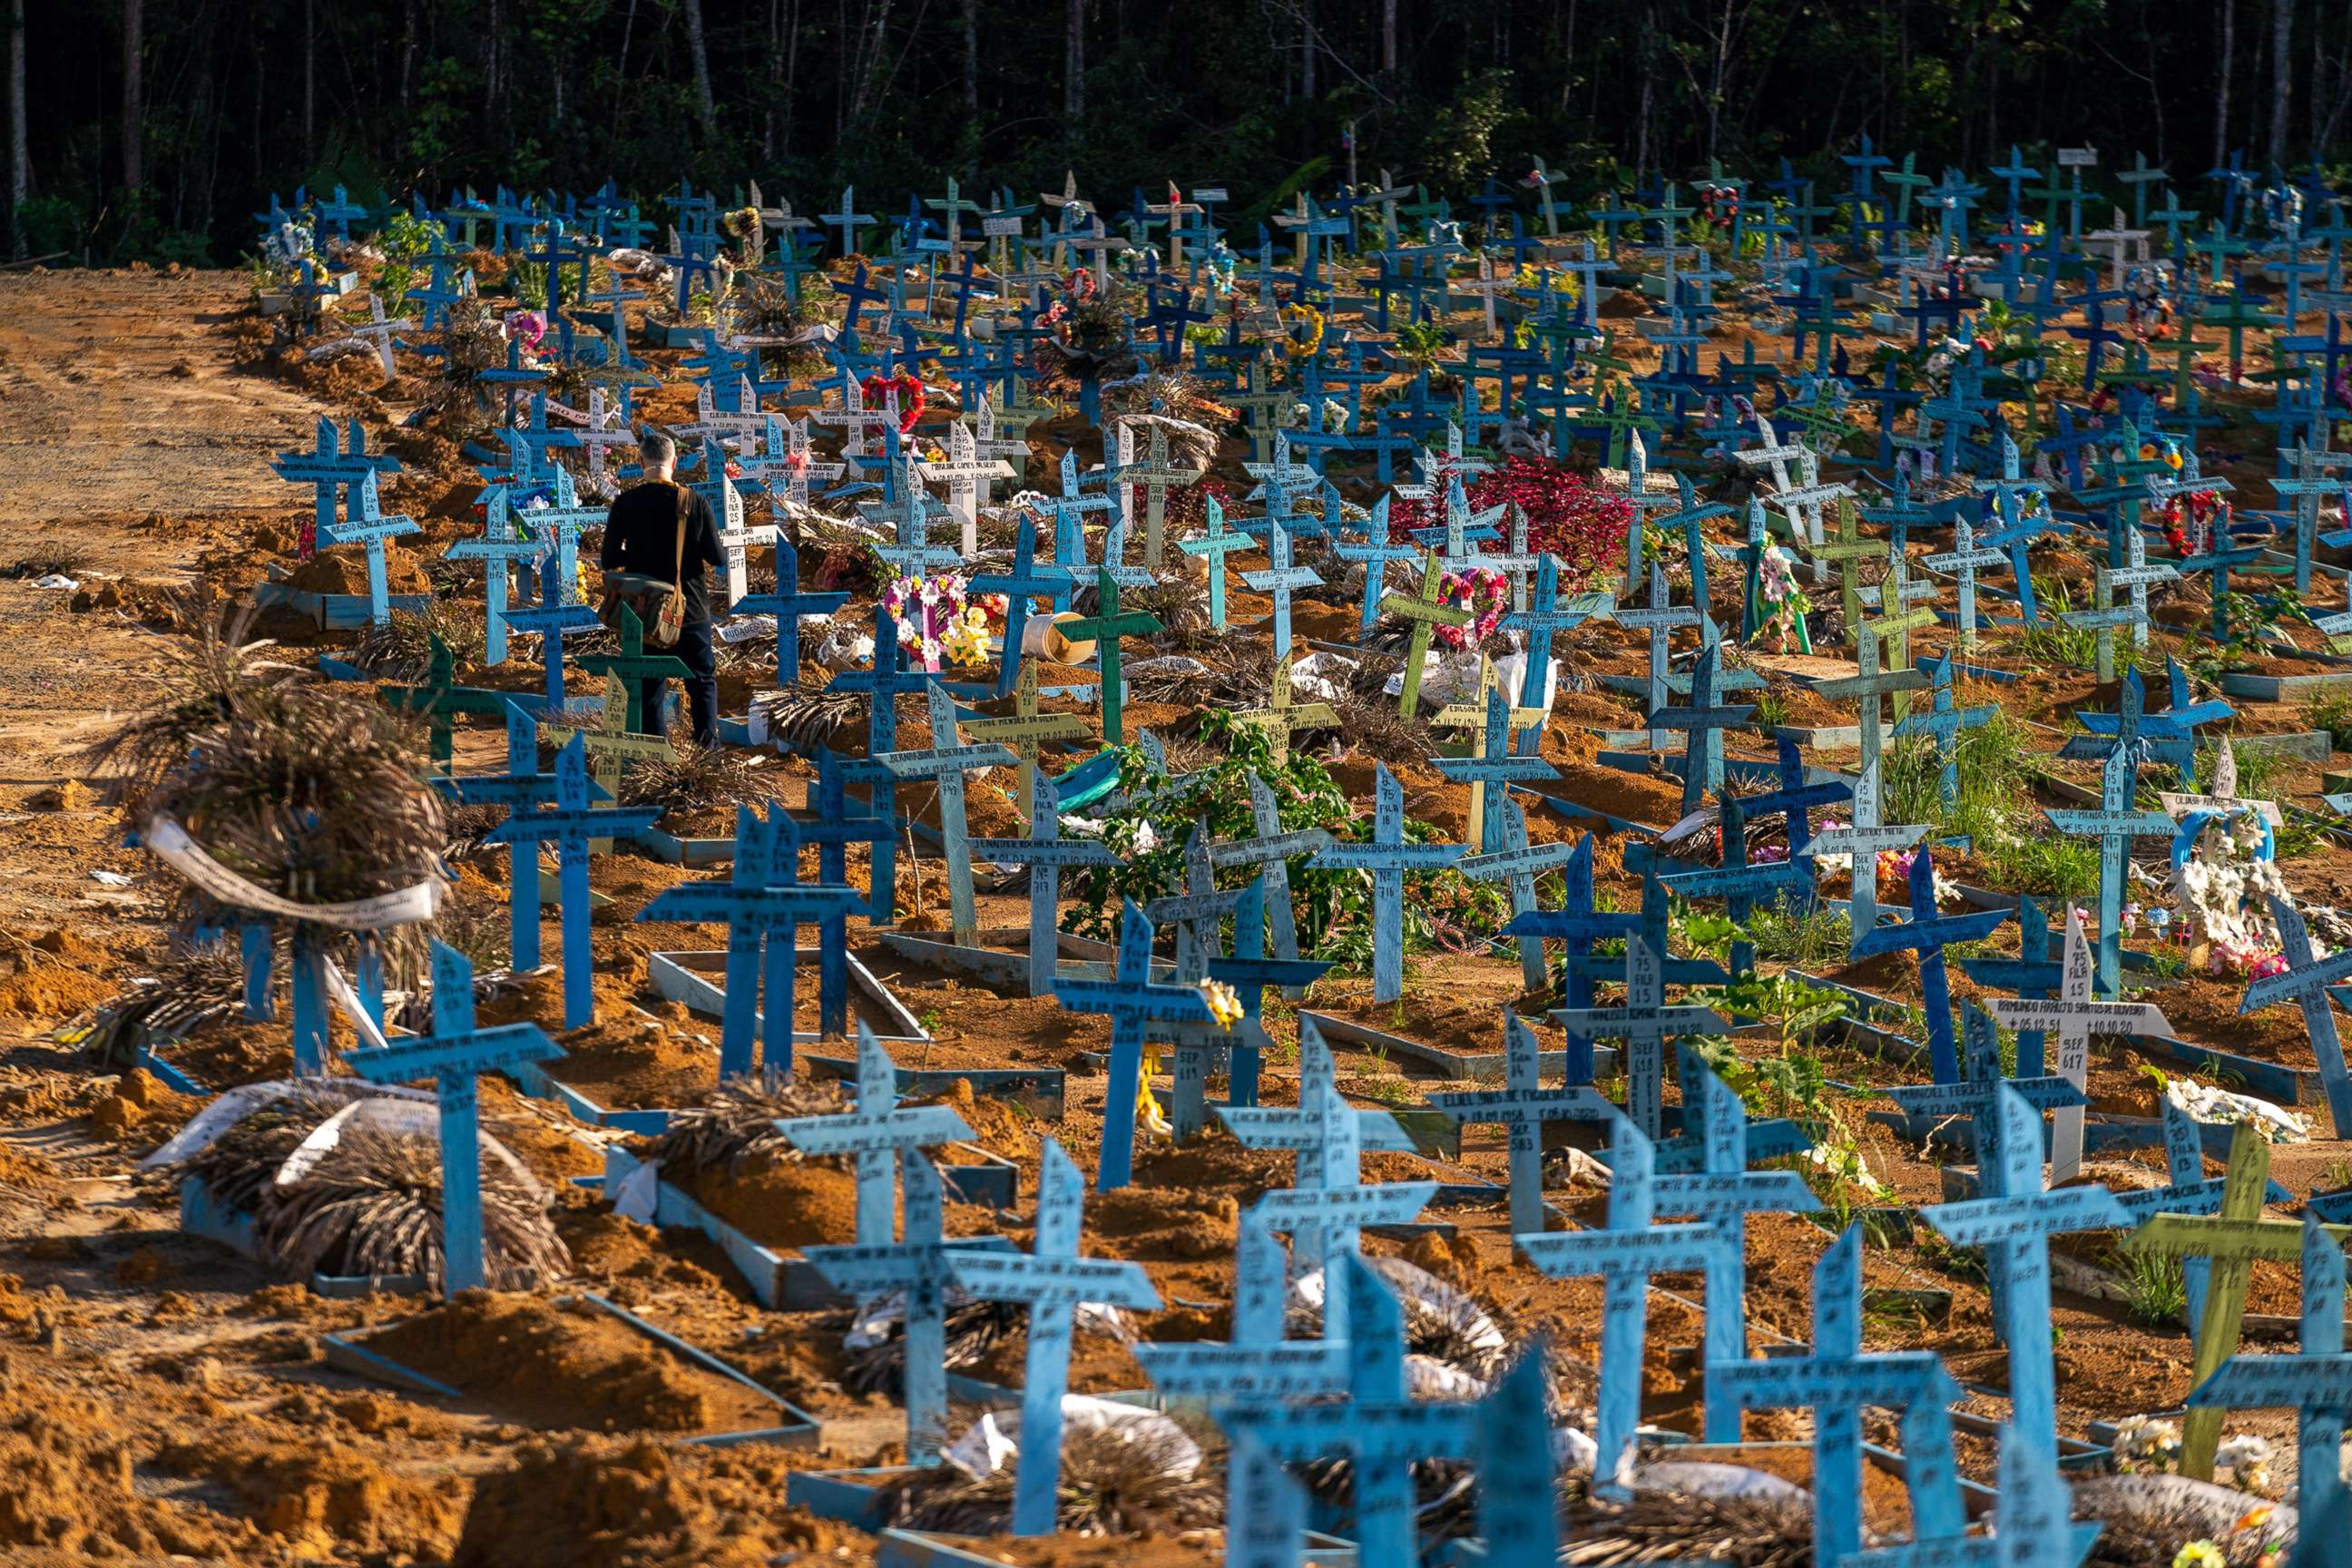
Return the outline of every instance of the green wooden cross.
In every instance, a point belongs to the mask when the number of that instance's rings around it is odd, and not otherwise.
[[[449,774],[453,762],[455,718],[461,713],[500,717],[514,693],[456,685],[454,678],[454,655],[437,635],[431,636],[427,679],[422,684],[408,686],[387,685],[379,689],[389,708],[422,715],[428,728],[431,758],[438,773]]]
[[[2248,331],[2267,329],[2276,324],[2276,319],[2258,308],[2241,291],[2232,289],[2219,307],[2210,306],[2200,318],[2200,324],[2221,329],[2227,333],[2230,354],[2230,374],[2233,382],[2242,375],[2244,335]]]
[[[2194,334],[2205,318],[2200,313],[2182,312],[2176,320],[2177,335],[2169,346],[2176,362],[2173,394],[2176,406],[2183,405],[2191,394],[2196,354],[2222,346],[2215,342],[2199,340]]]
[[[619,634],[622,647],[617,654],[593,654],[582,656],[575,662],[590,673],[618,676],[625,681],[626,726],[632,731],[643,729],[643,682],[656,678],[690,679],[692,671],[674,655],[646,652],[644,646],[644,626],[634,609],[624,605]]]
[[[1243,711],[1235,716],[1236,722],[1265,731],[1269,739],[1276,765],[1286,765],[1289,756],[1291,734],[1301,730],[1337,727],[1339,721],[1333,709],[1326,702],[1297,703],[1294,691],[1295,666],[1285,660],[1275,672],[1268,707]]]
[[[1881,585],[1880,616],[1862,623],[1862,628],[1879,640],[1888,652],[1885,668],[1896,673],[1910,668],[1910,632],[1937,624],[1938,616],[1933,606],[1923,604],[1916,609],[1907,607],[1913,601],[1935,597],[1937,590],[1933,584],[1913,584],[1907,576],[1907,558],[1900,552],[1891,554],[1888,573]],[[1897,689],[1894,694],[1894,714],[1898,722],[1909,714],[1908,690]]]
[[[1474,619],[1470,609],[1445,605],[1441,595],[1443,568],[1438,553],[1433,550],[1426,557],[1423,583],[1419,595],[1389,593],[1381,599],[1381,609],[1402,616],[1413,623],[1404,664],[1400,713],[1410,719],[1417,714],[1423,669],[1434,626],[1463,626]]]
[[[1147,636],[1165,629],[1160,620],[1145,612],[1119,612],[1118,584],[1107,569],[1098,569],[1098,609],[1097,615],[1062,624],[1065,637],[1097,643],[1103,736],[1107,743],[1124,746],[1121,639],[1129,636]]]
[[[1084,741],[1091,731],[1081,716],[1074,713],[1039,713],[1038,709],[1038,665],[1034,659],[1024,659],[1013,689],[1015,710],[1013,715],[971,720],[963,728],[976,742],[1003,745],[1020,759],[1019,784],[1014,804],[1024,815],[1025,827],[1034,827],[1028,820],[1041,747],[1047,742]]]
[[[1816,562],[1834,563],[1839,579],[1843,621],[1848,640],[1856,640],[1863,619],[1858,566],[1862,561],[1886,558],[1889,547],[1886,542],[1864,538],[1859,533],[1856,510],[1852,496],[1841,496],[1836,501],[1837,529],[1832,538],[1812,547],[1810,553]]]
[[[542,722],[541,733],[551,745],[560,749],[578,735],[591,762],[590,777],[608,798],[617,799],[623,765],[631,758],[667,757],[674,753],[674,743],[667,737],[637,733],[626,719],[630,684],[615,674],[606,675],[600,714],[593,725],[579,723],[569,725]],[[609,852],[611,838],[591,840],[592,853]]]
[[[2292,1262],[2301,1258],[2305,1228],[2297,1222],[2264,1220],[2262,1216],[2271,1163],[2270,1144],[2251,1123],[2241,1122],[2233,1133],[2220,1211],[2212,1217],[2162,1213],[2146,1221],[2121,1244],[2126,1251],[2171,1258],[2211,1259],[2204,1312],[2196,1331],[2191,1387],[2201,1385],[2235,1352],[2241,1334],[2252,1263],[2261,1258]],[[2218,1405],[2190,1409],[2184,1419],[2179,1473],[2201,1480],[2211,1480],[2224,1413]],[[2352,1226],[2326,1227],[2338,1241],[2352,1237]]]
[[[1188,555],[1205,558],[1211,616],[1213,628],[1222,633],[1227,626],[1225,563],[1227,555],[1237,550],[1248,550],[1255,544],[1250,535],[1226,529],[1223,507],[1213,494],[1204,498],[1206,533],[1178,542],[1179,550]]]

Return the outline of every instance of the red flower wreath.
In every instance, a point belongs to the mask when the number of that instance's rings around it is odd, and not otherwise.
[[[913,374],[902,373],[897,376],[869,375],[861,384],[864,399],[869,406],[878,407],[887,402],[889,394],[895,391],[900,398],[900,433],[911,432],[926,408],[926,394],[922,384]]]

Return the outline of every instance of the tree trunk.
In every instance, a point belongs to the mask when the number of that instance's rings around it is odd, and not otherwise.
[[[2214,114],[2213,168],[2224,167],[2227,155],[2231,83],[2233,68],[2236,0],[2223,0],[2221,7],[2222,37],[2220,70],[2218,74]]]
[[[304,0],[304,61],[302,124],[304,157],[307,165],[314,157],[316,50],[315,0]]]
[[[2294,0],[2273,0],[2273,95],[2269,139],[2269,158],[2274,165],[2285,167],[2293,82],[2292,32]]]
[[[415,0],[406,0],[404,5],[398,81],[398,101],[404,113],[410,107],[414,66],[417,49]]]
[[[1066,58],[1065,117],[1073,121],[1084,112],[1084,0],[1067,0],[1066,17]]]
[[[144,184],[142,118],[143,0],[123,0],[123,78],[121,110],[121,121],[123,183],[127,191],[136,194]]]
[[[964,0],[962,11],[963,55],[963,95],[967,114],[976,121],[980,111],[978,0]]]
[[[11,225],[13,255],[21,259],[26,254],[26,241],[21,211],[27,198],[29,187],[28,140],[26,104],[26,16],[24,0],[11,0],[9,84]]]
[[[688,42],[696,84],[698,117],[706,136],[715,137],[717,132],[716,109],[708,60],[701,0],[685,0],[684,10],[687,21]]]
[[[1397,68],[1397,0],[1383,0],[1381,22],[1381,69],[1383,73],[1393,73]]]
[[[1311,102],[1317,95],[1317,68],[1318,37],[1311,0],[1300,0],[1302,96]]]

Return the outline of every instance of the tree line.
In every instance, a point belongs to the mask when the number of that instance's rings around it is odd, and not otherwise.
[[[2056,144],[2096,144],[2109,168],[2138,150],[2168,166],[2193,206],[2206,171],[2240,148],[2255,166],[2330,164],[2352,138],[2352,5],[2327,0],[9,0],[10,240],[16,255],[81,261],[236,259],[270,192],[345,184],[355,196],[469,184],[589,191],[609,178],[645,196],[686,178],[725,191],[750,179],[812,211],[854,183],[865,205],[938,192],[947,175],[1032,198],[1074,169],[1083,189],[1120,208],[1136,183],[1224,184],[1244,221],[1296,191],[1391,174],[1457,197],[1542,163],[1565,175],[1561,200],[1706,172],[1774,175],[1782,158],[1843,189],[1835,155],[1866,133],[1883,149],[1981,173],[2015,142],[2043,161]]]

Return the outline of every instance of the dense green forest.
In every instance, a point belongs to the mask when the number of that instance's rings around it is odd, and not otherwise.
[[[1571,196],[1725,167],[1770,174],[1783,157],[1834,174],[1828,156],[1867,132],[1883,149],[1980,171],[2010,144],[2095,143],[2109,163],[2141,150],[2193,192],[2224,151],[2244,148],[2251,162],[2301,166],[2352,144],[2352,5],[2339,0],[11,0],[11,237],[18,255],[234,260],[270,191],[343,182],[358,195],[475,183],[587,191],[609,177],[646,194],[686,177],[726,189],[750,178],[809,209],[855,181],[869,207],[949,175],[1034,193],[1071,168],[1100,195],[1167,178],[1227,184],[1244,205],[1390,171],[1454,195],[1546,162]]]

